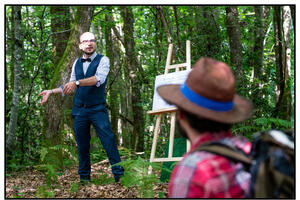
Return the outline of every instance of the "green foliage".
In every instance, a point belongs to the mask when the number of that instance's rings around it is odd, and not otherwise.
[[[54,192],[50,189],[46,187],[41,185],[40,187],[39,185],[39,187],[35,195],[37,196],[35,197],[42,198],[53,198],[55,197]]]
[[[16,159],[12,159],[10,160],[6,163],[6,167],[8,171],[18,171],[24,166],[16,164],[18,163]]]
[[[51,185],[56,183],[57,181],[58,172],[57,171],[57,167],[55,165],[49,164],[41,164],[36,166],[37,170],[38,170],[45,173],[46,177],[46,182],[48,187],[52,186]]]
[[[76,193],[79,189],[79,184],[77,183],[72,183],[71,187],[70,188],[70,192],[72,193]]]
[[[96,163],[106,159],[107,157],[105,150],[102,148],[98,148],[100,149],[95,149],[90,153],[91,163]]]
[[[59,166],[56,162],[57,161],[53,161],[49,155],[51,152],[51,150],[61,150],[68,151],[68,146],[66,145],[55,145],[57,146],[47,147],[49,148],[43,147],[41,150],[40,156],[40,160],[42,164],[36,165],[37,169],[45,173],[47,186],[49,187],[57,182],[57,176],[61,174],[60,173],[59,170],[58,172]],[[70,159],[65,159],[68,160],[69,160],[70,163]]]
[[[259,118],[255,120],[256,125],[259,127],[261,127],[261,130],[274,129],[279,129],[283,130],[290,129],[294,129],[294,123],[292,121],[282,120],[284,119],[270,118]]]
[[[22,187],[20,187],[15,185],[11,188],[14,190],[14,194],[13,198],[25,198],[23,196],[24,194],[18,190],[22,190]]]
[[[281,119],[273,118],[258,118],[254,120],[252,125],[239,124],[234,126],[233,125],[232,132],[235,134],[239,135],[243,135],[247,137],[251,140],[254,133],[268,130],[272,129],[285,130],[294,130],[294,122]]]
[[[41,149],[40,157],[41,161],[44,161],[45,157],[48,153],[48,149],[44,147]]]
[[[150,174],[149,175],[148,170],[150,166],[155,170],[159,170],[161,167],[159,164],[155,163],[150,163],[149,161],[145,160],[140,157],[139,156],[136,160],[128,159],[125,161],[123,161],[119,164],[124,167],[124,171],[125,171],[124,175],[121,179],[121,184],[126,187],[137,187],[138,191],[138,197],[141,198],[153,198],[154,196],[154,191],[153,191],[155,183],[158,183],[159,180],[155,174]]]
[[[113,184],[115,182],[113,177],[109,177],[108,174],[104,173],[101,173],[97,174],[95,179],[92,179],[92,183],[96,184],[97,185],[104,185]]]
[[[132,151],[129,149],[125,147],[120,147],[118,148],[120,156],[123,157],[123,156],[128,158],[131,157],[132,157]]]

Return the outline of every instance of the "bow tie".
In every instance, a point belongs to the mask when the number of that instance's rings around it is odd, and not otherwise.
[[[91,62],[91,58],[86,58],[88,59],[81,58],[81,62],[84,62],[82,63],[87,62],[85,61]]]

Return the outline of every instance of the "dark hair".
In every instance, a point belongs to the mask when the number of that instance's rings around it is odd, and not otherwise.
[[[230,124],[219,122],[205,118],[201,118],[191,113],[180,108],[179,108],[183,113],[186,117],[188,122],[191,127],[199,132],[216,132],[227,131],[231,129],[232,125],[233,124]]]

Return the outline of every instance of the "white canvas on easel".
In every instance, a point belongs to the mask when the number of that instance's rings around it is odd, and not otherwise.
[[[176,112],[177,108],[173,105],[171,105],[164,101],[158,94],[156,90],[158,86],[166,84],[182,84],[186,79],[191,69],[190,48],[190,41],[186,41],[186,62],[184,63],[171,65],[171,59],[173,48],[173,44],[169,44],[168,54],[166,63],[165,72],[163,75],[158,75],[156,78],[155,83],[153,103],[152,110],[147,112],[148,114],[157,115],[154,132],[152,148],[151,149],[150,162],[161,162],[176,161],[180,161],[183,157],[173,157],[173,149],[175,128]],[[163,114],[170,114],[171,116],[170,125],[169,150],[167,158],[155,158],[155,155],[158,135],[160,131],[160,125],[161,119]],[[186,151],[189,151],[190,147],[190,143],[187,139],[187,147]],[[175,72],[170,73],[169,70],[175,70]],[[150,168],[149,173],[153,170]]]
[[[153,111],[158,110],[176,107],[173,105],[169,104],[164,100],[163,100],[157,92],[157,87],[168,84],[182,84],[186,80],[188,73],[192,70],[185,70],[183,71],[175,72],[156,76],[155,83],[155,84],[152,109]]]

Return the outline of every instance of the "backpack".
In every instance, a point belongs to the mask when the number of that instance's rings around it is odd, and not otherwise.
[[[245,170],[251,174],[251,178],[249,198],[295,198],[295,168],[294,137],[294,133],[290,132],[285,132],[277,130],[271,130],[269,131],[256,133],[253,140],[250,155],[248,155],[240,149],[234,146],[230,146],[221,140],[219,141],[206,143],[198,147],[195,151],[205,151],[217,154],[225,157],[235,162],[239,162],[243,164]]]

